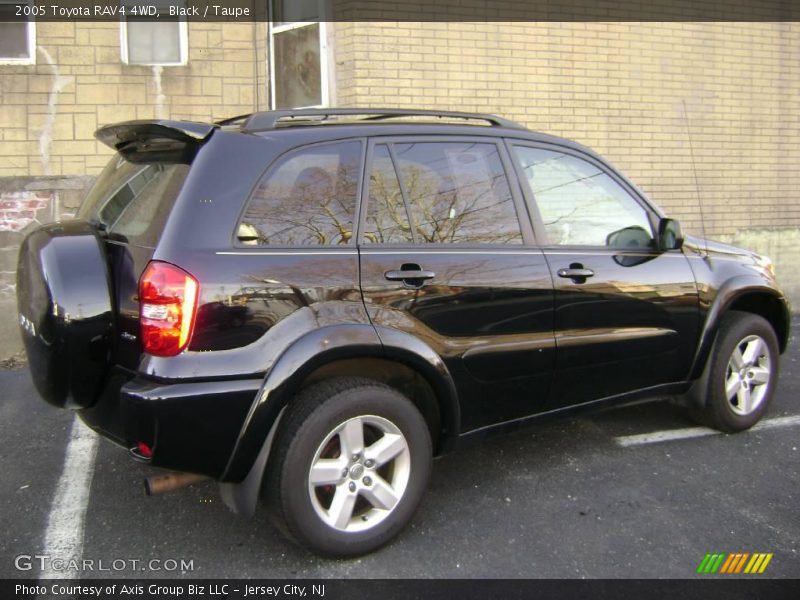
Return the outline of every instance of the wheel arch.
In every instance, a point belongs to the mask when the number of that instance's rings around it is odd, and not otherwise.
[[[293,343],[276,361],[268,373],[244,423],[222,478],[223,500],[236,512],[250,514],[254,511],[260,481],[269,456],[269,448],[282,412],[297,392],[306,386],[328,376],[357,375],[393,385],[408,394],[408,390],[418,391],[411,397],[432,429],[432,439],[436,441],[436,453],[440,454],[450,450],[459,432],[460,414],[453,380],[441,358],[426,344],[408,334],[384,335],[391,342],[386,346],[374,327],[366,324],[349,324],[324,327],[308,333]]]
[[[732,310],[751,313],[763,317],[772,327],[776,334],[780,353],[784,352],[788,343],[791,316],[788,303],[779,290],[764,284],[762,280],[746,277],[738,277],[728,281],[719,289],[714,302],[707,312],[700,335],[698,345],[689,379],[694,382],[686,397],[690,406],[704,406],[706,399],[706,392],[708,385],[708,366],[711,352],[717,337],[722,319]]]
[[[339,358],[326,362],[307,375],[293,393],[324,379],[352,376],[366,378],[385,384],[399,391],[411,400],[423,416],[428,425],[435,456],[448,450],[457,426],[457,417],[447,401],[443,400],[442,394],[447,393],[440,381],[432,377],[431,373],[412,356],[396,356],[388,357],[384,356],[355,356],[347,358]]]
[[[769,322],[776,334],[781,355],[786,350],[789,338],[790,321],[791,317],[786,303],[781,301],[778,295],[764,292],[756,291],[743,294],[734,298],[727,308],[726,312],[732,310],[752,313],[760,316]]]
[[[704,370],[723,317],[731,310],[737,310],[753,313],[763,317],[772,325],[778,339],[780,353],[784,352],[788,343],[790,322],[791,318],[787,301],[780,291],[765,284],[762,280],[748,277],[738,277],[729,280],[720,287],[703,323],[690,377],[693,380],[701,376]]]

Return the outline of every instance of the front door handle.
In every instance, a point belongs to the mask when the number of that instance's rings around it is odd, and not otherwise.
[[[594,270],[585,268],[581,265],[574,264],[567,268],[558,269],[557,273],[559,277],[572,279],[575,283],[583,283],[588,278],[595,275]]]

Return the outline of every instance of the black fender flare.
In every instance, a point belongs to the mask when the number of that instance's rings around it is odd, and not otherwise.
[[[690,373],[689,379],[694,382],[688,394],[690,405],[701,407],[704,405],[708,381],[708,366],[710,354],[717,336],[722,318],[727,311],[736,300],[753,293],[770,295],[781,302],[785,312],[783,316],[786,323],[790,321],[789,309],[785,298],[780,291],[765,283],[763,279],[755,276],[739,276],[727,280],[718,290],[713,303],[709,308],[699,336],[699,341]]]
[[[221,480],[225,482],[236,482],[244,480],[250,472],[281,412],[306,378],[316,369],[335,360],[367,357],[386,358],[405,364],[421,373],[430,383],[443,407],[442,414],[443,435],[442,446],[445,450],[450,448],[459,432],[460,415],[454,383],[441,357],[425,343],[408,334],[387,328],[376,328],[369,324],[337,324],[316,329],[300,337],[285,350],[271,367],[245,419]]]

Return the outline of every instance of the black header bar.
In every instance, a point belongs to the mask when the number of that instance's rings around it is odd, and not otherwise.
[[[478,22],[535,21],[800,21],[800,0],[435,0],[324,0],[321,21]],[[190,22],[261,22],[269,20],[268,0],[13,0],[0,2],[0,22],[46,21],[118,21],[122,19],[151,20],[184,19]]]
[[[340,580],[218,580],[166,579],[144,580],[109,579],[33,580],[0,580],[0,596],[5,600],[32,600],[37,597],[82,600],[86,599],[115,600],[259,600],[270,598],[281,600],[305,599],[310,600],[352,600],[356,598],[448,600],[487,600],[497,598],[508,600],[531,598],[542,600],[560,599],[607,600],[630,598],[653,600],[738,600],[743,599],[796,600],[800,595],[798,580],[773,580],[742,577],[699,580],[511,580],[506,579],[472,580]]]

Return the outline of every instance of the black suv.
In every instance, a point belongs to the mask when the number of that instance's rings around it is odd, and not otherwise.
[[[536,133],[497,116],[410,110],[317,109],[262,112],[212,124],[171,121],[134,121],[100,128],[97,138],[117,151],[73,219],[43,226],[29,233],[20,251],[18,285],[20,322],[34,383],[48,403],[74,409],[91,428],[126,448],[137,460],[218,479],[225,502],[238,513],[252,514],[260,494],[278,526],[295,541],[326,555],[357,555],[386,544],[411,518],[427,487],[433,457],[491,432],[513,429],[546,415],[626,403],[648,397],[681,398],[704,423],[725,431],[746,430],[763,415],[776,386],[779,358],[789,338],[789,311],[768,259],[733,247],[689,237],[600,156],[571,141]]]

